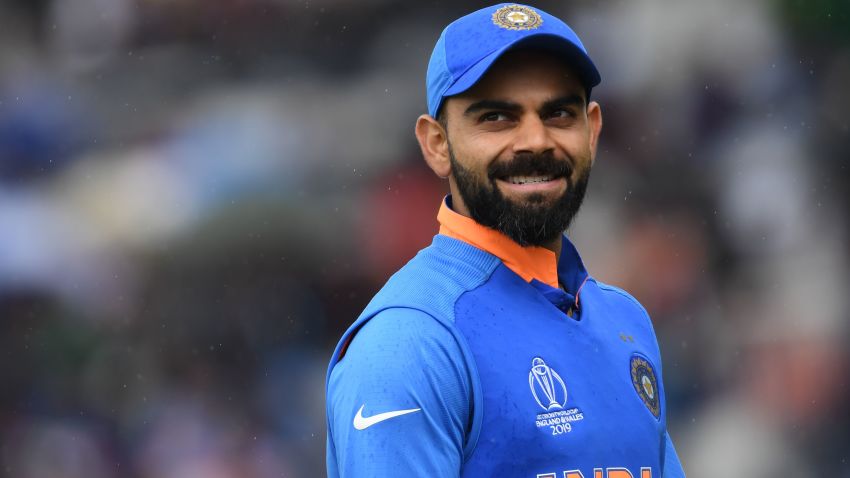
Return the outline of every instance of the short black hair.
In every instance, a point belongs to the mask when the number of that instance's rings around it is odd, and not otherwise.
[[[437,113],[436,119],[438,122],[443,128],[443,129],[447,131],[447,116],[445,112],[444,103],[443,103],[438,110]]]

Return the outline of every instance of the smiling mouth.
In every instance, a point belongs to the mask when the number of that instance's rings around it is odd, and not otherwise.
[[[565,188],[569,188],[568,180],[564,176],[558,175],[548,175],[520,176],[507,176],[497,180],[498,187],[503,193],[513,195],[542,194],[548,195],[557,193]]]
[[[553,175],[549,175],[545,176],[512,176],[502,179],[508,183],[520,185],[527,184],[542,183],[554,180],[556,177]]]
[[[500,188],[513,194],[543,193],[548,194],[569,186],[570,180],[573,170],[572,160],[566,159],[556,159],[553,153],[547,152],[542,154],[520,153],[510,160],[495,162],[488,166],[488,175],[491,181],[498,184]]]

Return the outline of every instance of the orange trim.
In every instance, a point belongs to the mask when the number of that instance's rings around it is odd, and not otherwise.
[[[338,362],[342,360],[346,353],[348,348],[350,345],[353,338],[357,331],[354,331],[346,337],[342,346],[340,349],[339,355],[336,360]]]
[[[579,300],[580,294],[581,291],[584,286],[589,278],[589,274],[588,276],[586,276],[581,285],[576,293],[575,298],[575,307],[577,310],[580,309],[580,304]]]
[[[558,289],[557,259],[554,252],[546,248],[535,246],[523,247],[501,233],[481,225],[470,218],[459,214],[450,209],[444,200],[437,216],[440,226],[440,234],[460,240],[500,258],[507,267],[527,281],[536,279]]]

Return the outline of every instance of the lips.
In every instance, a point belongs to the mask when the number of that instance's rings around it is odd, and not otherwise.
[[[554,155],[550,153],[536,154],[521,153],[508,161],[492,163],[488,168],[488,175],[491,180],[499,180],[514,185],[530,185],[548,182],[563,178],[570,178],[573,171],[571,161],[555,159]]]
[[[504,181],[514,184],[520,185],[527,184],[542,183],[547,182],[553,180],[557,176],[551,175],[547,175],[543,176],[511,176],[504,178]]]

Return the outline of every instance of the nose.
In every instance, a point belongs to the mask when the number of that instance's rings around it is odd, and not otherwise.
[[[533,114],[522,116],[520,123],[516,129],[516,138],[513,147],[515,153],[527,153],[540,154],[555,149],[555,144],[550,132],[541,118]]]

